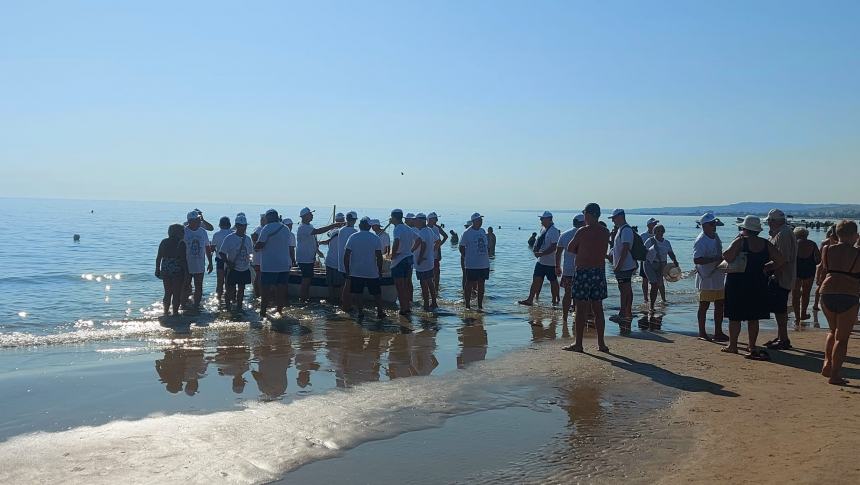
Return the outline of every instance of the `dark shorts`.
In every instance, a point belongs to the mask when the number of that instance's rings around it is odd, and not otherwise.
[[[432,270],[424,271],[416,271],[416,275],[418,280],[421,281],[432,280],[434,277],[434,270],[430,269]]]
[[[288,284],[289,280],[289,270],[284,272],[262,272],[260,282],[263,286],[278,285],[284,285]]]
[[[225,263],[219,258],[215,258],[216,266],[216,270],[220,272],[225,270]]]
[[[412,256],[408,256],[391,268],[391,274],[392,278],[411,278],[412,270]]]
[[[304,278],[312,278],[314,275],[314,263],[297,263],[300,270],[301,276]]]
[[[645,268],[645,262],[640,262],[639,267],[639,276],[646,280],[648,280],[647,273],[646,275]]]
[[[836,294],[821,294],[821,303],[825,308],[827,310],[834,313],[842,313],[852,309],[860,302],[860,298],[856,295]]]
[[[606,299],[608,295],[607,285],[605,273],[605,268],[589,268],[587,269],[577,269],[573,279],[573,299],[579,301],[598,301]]]
[[[251,274],[250,270],[240,271],[232,270],[227,273],[226,282],[227,285],[246,285],[251,283]]]
[[[623,271],[613,271],[616,281],[620,284],[627,283],[631,283],[632,279],[635,269]]]
[[[533,277],[536,278],[544,278],[550,281],[557,281],[555,266],[544,265],[540,263],[536,263],[534,268]]]
[[[788,301],[790,290],[782,288],[775,279],[771,278],[768,283],[768,287],[767,308],[769,312],[777,314],[783,314],[787,313]]]
[[[489,279],[489,268],[484,268],[482,269],[466,269],[465,274],[466,280],[471,282],[480,281],[485,281]]]
[[[358,295],[363,293],[366,287],[371,295],[379,295],[381,291],[380,282],[380,278],[365,278],[350,276],[350,293]]]
[[[573,282],[574,276],[562,276],[560,280],[560,286],[566,289],[571,289],[573,286]]]
[[[335,268],[326,266],[326,280],[327,286],[334,287],[339,287],[343,286],[344,282],[343,275]]]

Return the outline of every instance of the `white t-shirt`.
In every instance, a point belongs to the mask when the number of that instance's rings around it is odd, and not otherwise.
[[[433,231],[436,237],[437,241],[441,240],[440,227],[435,225],[433,226],[429,226]],[[441,247],[437,251],[434,244],[433,251],[435,260],[442,260]]]
[[[290,239],[290,247],[295,248],[296,248],[297,244],[297,240],[295,235],[289,227],[286,227],[286,229],[289,233]]]
[[[395,225],[393,232],[392,251],[393,247],[394,241],[399,241],[399,248],[397,254],[392,254],[392,260],[391,265],[394,266],[407,257],[412,255],[412,247],[417,236],[415,231],[410,227],[402,223]]]
[[[186,254],[188,270],[190,274],[205,273],[206,249],[209,245],[209,239],[206,230],[201,227],[194,231],[185,226],[184,241],[186,245]]]
[[[696,288],[700,290],[721,290],[725,288],[725,272],[718,268],[719,262],[715,262],[704,265],[696,265],[697,274],[696,279]],[[721,241],[718,236],[713,239],[701,232],[694,243],[693,254],[693,258],[708,257],[706,258],[718,257],[722,257],[723,250]]]
[[[544,228],[539,235],[539,239],[541,235],[546,234],[540,248],[536,248],[534,252],[542,252],[548,249],[552,245],[558,243],[560,236],[560,231],[554,224],[548,228]],[[555,252],[542,256],[537,260],[540,264],[548,266],[555,267]]]
[[[488,243],[486,233],[483,228],[477,229],[471,227],[464,231],[460,239],[459,246],[465,248],[464,263],[465,269],[489,269]]]
[[[632,250],[634,238],[634,233],[629,224],[621,227],[616,234],[612,250],[613,262],[613,269],[616,269],[620,271],[627,271],[635,269],[637,266],[636,260],[632,257]],[[625,260],[619,264],[620,256],[625,243],[629,243],[629,249]]]
[[[289,230],[285,225],[280,222],[272,222],[263,227],[258,238],[258,242],[266,243],[261,252],[262,255],[261,266],[261,272],[286,272],[290,270],[292,263],[289,252],[291,239]]]
[[[672,251],[672,247],[670,242],[664,238],[663,241],[657,241],[657,239],[653,237],[645,241],[645,245],[648,250],[646,257],[646,261],[651,262],[668,262],[668,253]]]
[[[245,236],[240,236],[235,233],[230,233],[223,241],[217,250],[220,253],[226,254],[229,262],[234,262],[236,271],[244,271],[249,269],[251,263],[250,256],[253,252],[253,243],[251,237],[246,234]]]
[[[578,228],[570,228],[559,236],[558,247],[563,249],[562,260],[562,276],[573,276],[575,272],[575,253],[567,251],[567,247],[572,240]]]
[[[419,257],[421,253],[421,248],[419,247],[415,254],[416,271],[424,272],[429,271],[434,269],[435,255],[435,242],[438,237],[431,227],[425,227],[418,230],[419,238],[423,241],[426,246],[424,253],[424,259],[419,264]]]
[[[252,260],[252,264],[256,266],[260,266],[262,261],[262,254],[260,251],[254,250]],[[259,236],[262,230],[263,226],[259,226],[254,229],[253,234]]]
[[[211,245],[217,250],[227,235],[231,234],[233,231],[229,229],[221,229],[214,233],[211,240]]]
[[[375,234],[380,238],[383,246],[383,252],[387,246],[389,249],[391,245],[390,239],[390,236],[385,231],[381,231],[381,232]]]
[[[296,255],[297,262],[305,264],[314,262],[316,257],[316,252],[318,248],[317,237],[312,233],[315,229],[313,225],[309,223],[301,223],[296,231],[297,242]]]
[[[350,226],[343,226],[339,232],[339,236],[337,239],[337,245],[338,249],[337,256],[337,263],[338,271],[344,274],[345,268],[343,259],[345,252],[346,244],[350,236],[358,232],[357,228]]]
[[[330,268],[337,269],[338,265],[337,259],[338,255],[338,239],[339,229],[333,229],[327,233],[329,241],[325,259],[325,265]]]
[[[344,251],[349,248],[350,252],[350,276],[365,278],[379,278],[380,276],[376,258],[376,251],[381,251],[383,250],[381,241],[378,236],[370,231],[360,231],[350,235],[347,241],[344,245]]]

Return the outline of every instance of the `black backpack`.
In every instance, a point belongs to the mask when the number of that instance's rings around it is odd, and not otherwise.
[[[634,260],[639,261],[645,261],[647,254],[647,249],[640,235],[633,231],[633,243],[630,252]],[[625,226],[631,230],[633,229],[628,225],[624,225],[619,231],[623,230]]]

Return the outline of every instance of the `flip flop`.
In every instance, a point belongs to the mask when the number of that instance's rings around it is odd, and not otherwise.
[[[577,346],[574,344],[572,344],[561,348],[563,349],[562,350],[575,352],[582,353],[584,352],[584,350],[581,346]]]
[[[738,354],[738,350],[737,349],[733,350],[729,350],[729,348],[728,347],[724,347],[720,349],[720,352],[734,354]]]
[[[518,304],[526,306],[533,306],[533,303],[529,302],[526,300],[522,300],[517,302]]]
[[[604,347],[600,347],[597,349],[601,352],[608,353],[610,352],[610,349],[606,346],[602,346]]]
[[[840,379],[836,382],[832,382],[828,381],[829,384],[834,385],[840,386],[844,386],[849,384],[849,382],[847,379],[841,378],[843,379]]]

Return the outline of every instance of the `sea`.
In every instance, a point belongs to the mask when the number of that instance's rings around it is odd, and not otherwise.
[[[406,211],[437,212],[446,229],[461,233],[469,214],[479,210],[498,237],[487,288],[484,314],[464,309],[457,246],[444,244],[439,312],[416,311],[409,320],[401,320],[393,307],[382,325],[374,319],[358,320],[323,302],[291,306],[278,322],[261,322],[251,308],[238,317],[219,311],[214,295],[215,274],[205,277],[203,312],[181,327],[161,324],[162,283],[154,275],[156,251],[170,224],[181,222],[188,211],[198,207],[215,226],[220,216],[243,212],[252,216],[270,208],[262,205],[21,199],[2,199],[0,205],[9,238],[0,247],[0,388],[4,417],[0,422],[0,454],[25,440],[39,450],[63,440],[90,436],[87,430],[121,436],[130,422],[157,430],[180,430],[190,422],[205,422],[207,429],[222,429],[226,423],[242,423],[261,445],[276,437],[295,452],[259,463],[236,481],[264,481],[364,443],[431,426],[466,412],[517,405],[519,396],[476,397],[483,379],[463,372],[483,361],[491,361],[536,342],[558,341],[559,348],[568,343],[572,329],[563,323],[560,309],[550,306],[550,290],[546,284],[536,305],[530,308],[515,303],[527,296],[535,260],[526,242],[539,229],[539,212],[465,208],[458,210],[401,207]],[[607,334],[625,337],[671,332],[696,333],[696,298],[691,249],[698,232],[695,216],[655,216],[663,222],[685,277],[667,285],[668,303],[648,318],[638,279],[634,281],[635,308],[645,327],[634,324],[629,332],[607,321]],[[391,208],[364,208],[337,205],[338,212],[350,210],[384,220]],[[165,453],[187,450],[189,440],[206,438],[190,431],[186,440],[167,441]],[[563,231],[570,227],[575,211],[555,213],[556,225]],[[607,315],[618,311],[618,294],[611,279]],[[317,207],[317,226],[331,219],[332,207]],[[296,219],[300,206],[275,206],[284,216]],[[649,215],[629,215],[629,223],[643,230]],[[247,467],[246,458],[227,453],[221,460],[235,460],[238,468]],[[730,240],[736,230],[731,224],[719,229],[724,241]],[[220,437],[229,448],[240,436],[228,433]],[[256,423],[280,423],[253,432]],[[432,403],[432,412],[415,413]]]

